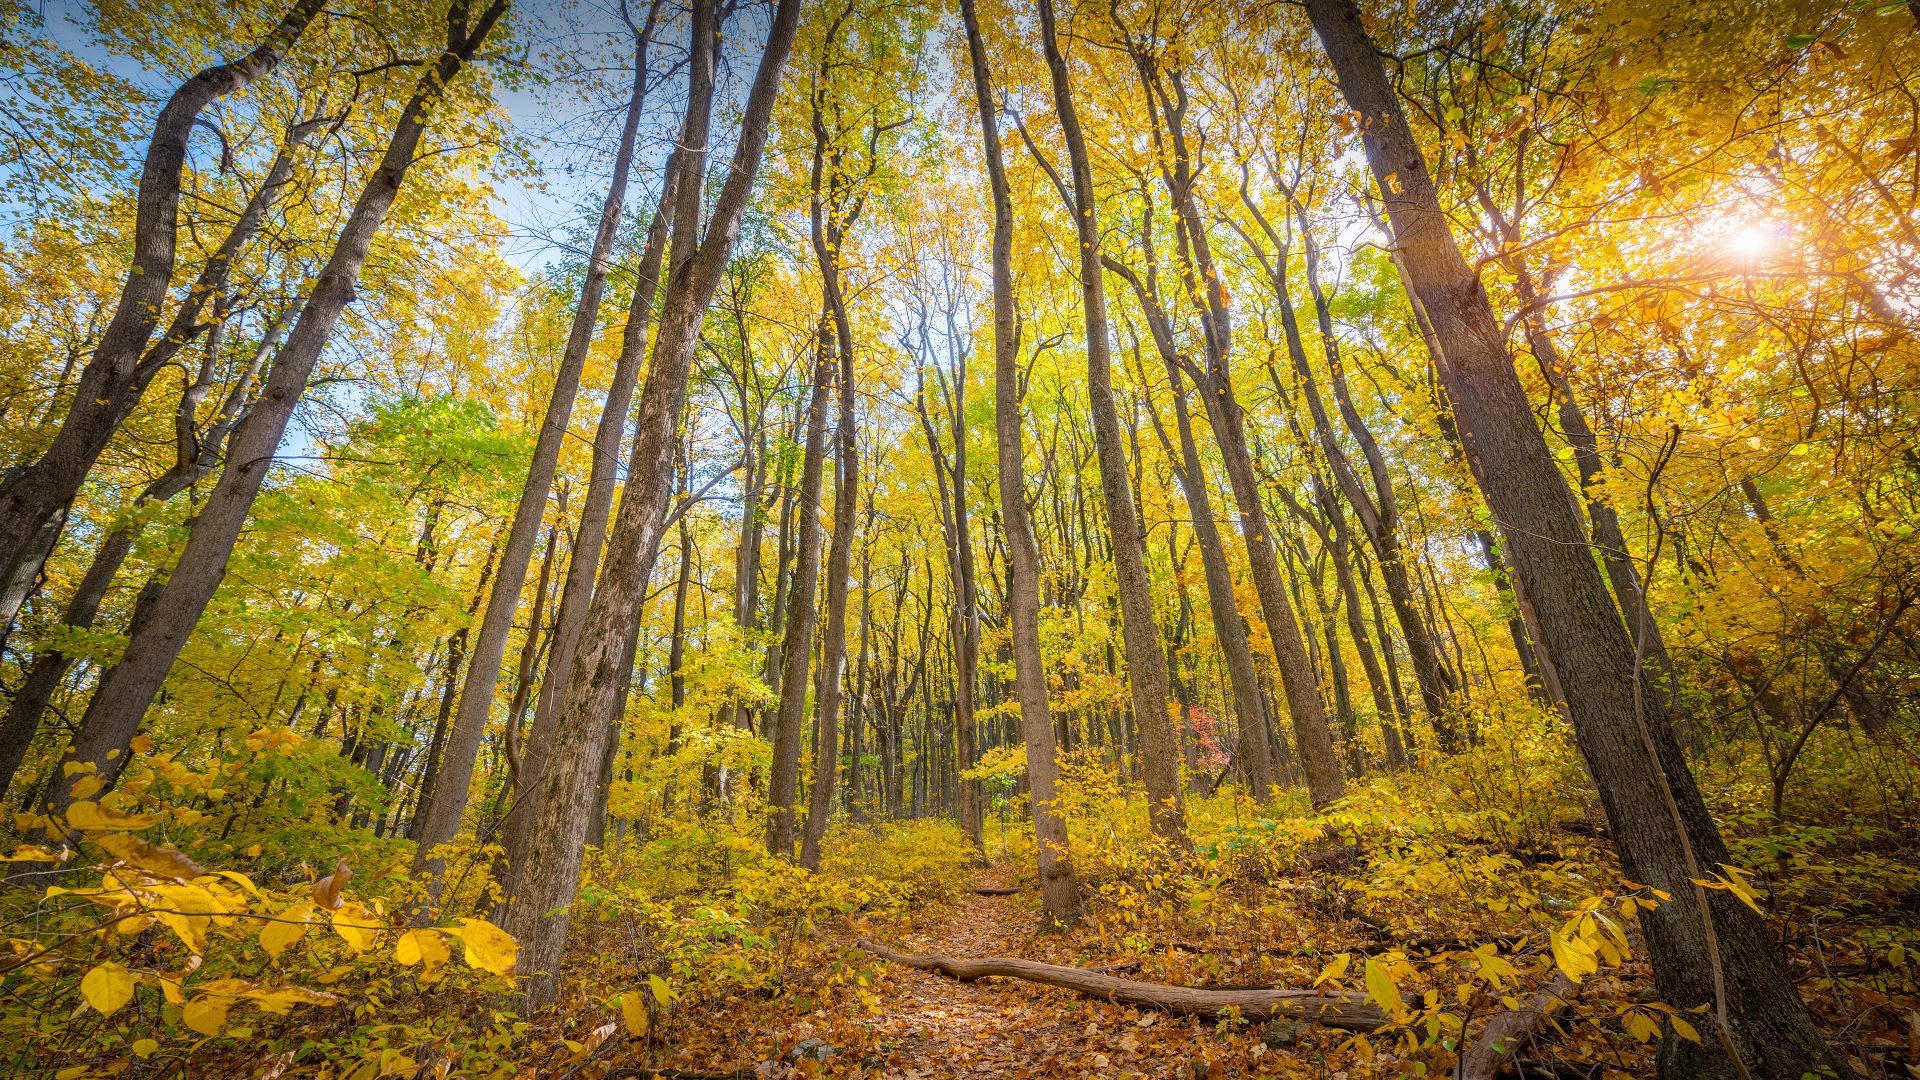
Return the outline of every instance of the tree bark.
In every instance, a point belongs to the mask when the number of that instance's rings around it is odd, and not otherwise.
[[[623,494],[554,735],[555,753],[543,775],[534,832],[543,840],[530,853],[507,928],[521,943],[519,1008],[526,1013],[552,1001],[580,872],[604,744],[620,708],[641,606],[666,523],[673,480],[673,463],[691,363],[704,314],[730,257],[765,148],[773,104],[798,21],[799,0],[779,0],[743,112],[738,140],[726,181],[713,205],[704,240],[700,231],[718,29],[712,0],[695,0],[687,116],[679,137],[671,267],[649,375],[638,406],[637,429]]]
[[[1307,0],[1307,11],[1334,67],[1340,90],[1361,119],[1365,150],[1387,208],[1395,245],[1436,334],[1455,408],[1478,453],[1501,467],[1486,470],[1481,484],[1514,556],[1517,575],[1540,620],[1547,653],[1578,692],[1570,702],[1576,738],[1605,807],[1626,876],[1673,895],[1641,918],[1661,1000],[1679,1009],[1710,1005],[1717,1021],[1701,1046],[1668,1034],[1660,1053],[1661,1072],[1670,1077],[1853,1075],[1823,1041],[1790,979],[1765,921],[1729,892],[1692,885],[1730,858],[1674,737],[1662,695],[1644,686],[1637,656],[1601,572],[1592,559],[1570,489],[1539,429],[1483,287],[1461,254],[1430,174],[1354,0]]]
[[[127,759],[126,749],[185,641],[221,580],[236,541],[291,416],[340,315],[351,301],[372,241],[393,203],[427,126],[429,111],[506,12],[507,0],[493,0],[470,24],[467,0],[457,0],[449,14],[446,47],[425,74],[399,118],[384,155],[362,191],[300,317],[274,360],[260,397],[234,435],[227,463],[192,528],[179,562],[160,593],[151,615],[135,632],[120,662],[103,675],[68,755],[71,761],[93,764],[95,775],[111,783]],[[45,797],[50,808],[62,812],[69,803],[76,774],[61,769]]]
[[[1008,552],[1006,608],[1015,663],[1014,691],[1019,704],[1021,733],[1027,756],[1027,776],[1036,841],[1038,879],[1046,918],[1057,925],[1077,917],[1079,902],[1070,860],[1065,819],[1057,805],[1058,771],[1054,730],[1047,699],[1047,680],[1039,634],[1039,563],[1026,493],[1018,366],[1019,336],[1011,270],[1012,210],[985,47],[981,37],[974,0],[960,0],[993,207],[991,258],[994,322],[994,371],[996,458],[1000,511]]]
[[[676,185],[678,156],[670,158],[663,180],[661,202],[647,235],[619,352],[596,430],[586,492],[562,588],[549,652],[504,826],[503,844],[508,866],[499,920],[510,907],[533,836],[540,786],[558,721],[558,711],[589,610],[612,507],[629,410],[647,350],[648,333],[666,246],[666,231]]]
[[[216,350],[211,347],[196,380],[183,394],[176,412],[176,459],[171,467],[147,486],[128,512],[128,519],[113,530],[96,550],[61,619],[64,625],[81,629],[91,628],[109,588],[144,529],[141,508],[169,500],[208,475],[216,465],[235,426],[244,420],[253,384],[301,305],[297,303],[283,310],[269,326],[251,360],[232,385],[212,423],[203,432],[195,429],[196,410],[211,386]],[[44,649],[36,655],[0,724],[0,794],[8,789],[29,748],[55,692],[75,661],[56,649]]]

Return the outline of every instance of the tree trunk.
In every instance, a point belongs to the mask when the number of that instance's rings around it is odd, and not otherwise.
[[[648,379],[638,407],[638,424],[625,487],[554,735],[555,753],[543,775],[534,832],[543,840],[529,854],[507,930],[519,940],[522,990],[517,1007],[527,1013],[553,1000],[592,811],[600,761],[631,665],[633,636],[665,524],[673,479],[673,463],[691,363],[704,314],[730,257],[759,168],[781,76],[798,21],[799,0],[779,0],[746,104],[730,170],[712,209],[705,238],[700,237],[718,27],[712,0],[696,0],[693,9],[687,116],[679,137],[671,267]]]
[[[203,433],[194,429],[196,411],[212,381],[216,350],[211,347],[194,383],[184,392],[176,412],[176,461],[143,490],[128,514],[128,520],[113,530],[97,549],[63,615],[62,624],[84,630],[92,626],[104,597],[145,527],[139,509],[167,501],[207,476],[219,461],[233,429],[244,419],[253,383],[278,344],[279,338],[300,308],[298,302],[281,312],[269,326],[247,367],[238,375],[210,426]],[[56,691],[75,661],[60,651],[43,649],[29,668],[0,725],[0,794],[6,791],[25,756]]]
[[[1462,429],[1485,460],[1501,463],[1483,474],[1484,493],[1513,553],[1517,576],[1539,616],[1548,654],[1578,692],[1570,701],[1577,741],[1602,798],[1626,876],[1673,895],[1641,918],[1661,1000],[1679,1009],[1712,1005],[1717,1021],[1701,1046],[1668,1034],[1659,1058],[1666,1077],[1797,1077],[1807,1073],[1852,1074],[1824,1043],[1789,978],[1765,921],[1730,892],[1692,885],[1730,858],[1674,738],[1662,696],[1643,685],[1636,654],[1600,571],[1592,560],[1568,484],[1539,430],[1485,291],[1461,254],[1427,167],[1354,0],[1307,0],[1307,11],[1331,59],[1341,91],[1360,117],[1366,152],[1387,208],[1396,247],[1436,333]]]
[[[620,452],[626,431],[629,409],[647,350],[648,332],[666,246],[666,229],[678,176],[677,157],[670,159],[662,184],[661,204],[648,231],[623,334],[621,348],[597,426],[585,498],[561,592],[549,654],[515,782],[513,801],[505,820],[503,842],[508,868],[500,916],[504,920],[532,839],[539,784],[547,762],[564,692],[588,613],[618,478]]]
[[[996,459],[1000,507],[1008,552],[1006,608],[1015,663],[1014,690],[1019,703],[1021,732],[1027,755],[1027,775],[1036,842],[1038,878],[1046,919],[1059,925],[1077,917],[1079,902],[1070,861],[1065,819],[1057,805],[1058,772],[1053,725],[1048,706],[1046,673],[1039,635],[1040,568],[1026,494],[1018,364],[1019,333],[1011,280],[1012,211],[985,48],[980,34],[974,0],[961,0],[986,166],[993,200],[992,275]]]
[[[494,587],[475,638],[459,704],[434,785],[437,795],[421,829],[413,870],[426,889],[422,914],[437,908],[445,866],[439,849],[455,838],[462,824],[479,747],[492,714],[500,670],[569,425],[586,358],[596,331],[613,243],[617,234],[646,95],[647,47],[653,26],[652,14],[637,40],[635,73],[609,185],[588,259],[582,289],[495,578]]]
[[[1141,523],[1136,510],[1112,383],[1109,333],[1097,201],[1089,158],[1072,95],[1065,58],[1059,46],[1052,0],[1038,0],[1042,36],[1056,107],[1071,164],[1088,369],[1088,391],[1119,602],[1133,712],[1141,737],[1141,773],[1146,787],[1153,833],[1164,842],[1183,847],[1187,844],[1177,749],[1169,716],[1166,667],[1145,560]]]
[[[364,188],[316,282],[307,305],[273,363],[259,399],[235,433],[226,466],[193,525],[178,564],[159,595],[152,617],[136,630],[121,660],[102,677],[69,753],[69,760],[92,764],[96,775],[111,783],[127,759],[126,748],[188,636],[220,582],[238,536],[288,422],[338,318],[350,302],[371,244],[413,160],[431,109],[506,11],[507,0],[493,0],[468,26],[464,4],[458,5],[459,18],[450,17],[447,47],[427,71],[398,120],[385,154]],[[65,811],[77,773],[62,769],[51,783],[46,802],[56,811]]]
[[[792,858],[795,843],[795,814],[808,682],[816,619],[815,601],[821,554],[822,530],[820,508],[826,436],[827,397],[835,380],[833,360],[834,336],[824,315],[816,335],[816,361],[810,398],[798,504],[796,557],[786,610],[778,704],[772,741],[772,760],[767,799],[768,808],[767,847],[770,854]]]

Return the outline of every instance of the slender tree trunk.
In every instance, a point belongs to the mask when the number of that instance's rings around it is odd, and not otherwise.
[[[444,870],[441,847],[454,839],[462,824],[479,747],[493,711],[499,673],[569,426],[588,350],[595,334],[613,245],[620,221],[647,87],[647,46],[654,23],[651,14],[637,41],[635,70],[623,126],[578,302],[496,576],[494,588],[473,643],[472,654],[435,786],[438,794],[422,826],[413,870],[426,889],[422,915],[438,906]]]
[[[111,783],[127,759],[126,749],[179,652],[224,575],[232,550],[289,420],[337,320],[351,299],[372,241],[399,190],[427,124],[428,112],[507,10],[507,0],[495,0],[471,21],[463,0],[449,18],[447,47],[429,68],[399,118],[385,154],[360,195],[296,325],[275,358],[260,397],[234,436],[228,461],[191,530],[179,562],[160,593],[152,617],[136,630],[121,660],[103,676],[68,755],[71,761],[92,764],[94,774]],[[83,771],[61,769],[47,793],[47,805],[60,812],[72,801],[72,784]]]
[[[1853,1074],[1826,1046],[1787,974],[1766,922],[1730,892],[1693,885],[1730,858],[1672,733],[1663,696],[1644,685],[1639,658],[1587,544],[1566,480],[1540,432],[1484,289],[1464,259],[1380,56],[1352,0],[1307,0],[1307,11],[1331,59],[1341,91],[1360,117],[1366,150],[1411,282],[1434,328],[1462,429],[1485,460],[1501,464],[1484,472],[1485,494],[1513,552],[1517,575],[1540,619],[1548,653],[1579,692],[1570,701],[1577,741],[1605,806],[1625,875],[1673,896],[1641,916],[1661,1000],[1679,1009],[1711,1006],[1715,1021],[1699,1046],[1670,1034],[1663,1042],[1659,1063],[1666,1077],[1788,1077]]]
[[[1072,94],[1065,58],[1059,46],[1052,0],[1038,0],[1041,30],[1056,106],[1071,164],[1082,299],[1085,315],[1089,397],[1114,566],[1133,711],[1141,736],[1141,771],[1146,787],[1153,831],[1161,840],[1180,846],[1187,844],[1178,755],[1168,711],[1167,672],[1147,573],[1140,520],[1137,515],[1112,383],[1109,333],[1097,201],[1091,167]]]
[[[587,618],[618,479],[620,453],[627,426],[629,410],[647,350],[648,332],[666,248],[666,231],[678,175],[677,156],[670,159],[663,181],[661,203],[647,234],[619,353],[595,434],[587,488],[562,589],[547,661],[504,826],[503,846],[508,866],[499,919],[504,920],[533,840],[532,824],[537,816],[537,798],[558,721],[558,710]]]
[[[267,329],[248,366],[239,374],[211,424],[202,432],[195,429],[195,415],[212,381],[217,349],[210,346],[198,376],[182,396],[176,411],[176,461],[141,492],[126,521],[112,531],[97,549],[63,615],[62,624],[81,629],[91,628],[106,594],[145,527],[139,509],[167,501],[207,476],[219,461],[234,427],[244,420],[252,386],[276,347],[281,335],[300,309],[298,302],[282,311]],[[55,692],[75,661],[56,649],[38,653],[0,723],[0,792],[7,790],[22,763]]]
[[[834,337],[824,315],[816,335],[816,362],[809,405],[801,480],[797,498],[797,553],[786,607],[779,694],[772,741],[772,760],[768,791],[767,851],[780,857],[792,857],[795,845],[795,814],[808,682],[817,612],[815,604],[822,540],[820,509],[827,427],[827,400],[836,377],[833,368]]]
[[[637,430],[623,495],[552,743],[558,749],[543,774],[535,832],[543,840],[530,853],[507,929],[520,941],[521,1009],[529,1012],[553,1000],[599,777],[598,769],[632,662],[633,634],[665,526],[673,482],[672,467],[691,363],[704,314],[727,264],[756,179],[781,76],[798,21],[799,0],[779,0],[744,110],[731,168],[712,209],[704,241],[700,237],[718,27],[712,0],[696,0],[693,9],[687,116],[679,136],[671,266],[649,376],[638,407]]]
[[[818,870],[821,844],[831,813],[839,758],[839,715],[843,702],[843,677],[847,648],[846,618],[851,557],[859,495],[859,471],[856,440],[857,425],[851,352],[851,331],[835,286],[834,302],[836,331],[840,353],[838,424],[833,535],[827,561],[827,596],[820,668],[817,674],[815,776],[809,795],[809,812],[802,840],[801,865]]]
[[[1047,698],[1047,679],[1039,635],[1039,560],[1027,501],[1018,368],[1019,332],[1012,285],[1012,208],[997,124],[998,115],[974,0],[961,0],[987,172],[992,195],[994,223],[991,256],[994,322],[994,365],[996,460],[1001,515],[1008,551],[1006,610],[1015,662],[1015,695],[1019,703],[1021,732],[1027,755],[1027,774],[1036,841],[1038,876],[1045,916],[1057,925],[1076,919],[1080,907],[1071,865],[1065,819],[1058,806],[1058,768],[1053,725]]]

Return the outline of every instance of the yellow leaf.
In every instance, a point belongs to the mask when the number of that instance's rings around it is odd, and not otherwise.
[[[159,1050],[159,1043],[151,1038],[142,1038],[134,1042],[131,1046],[132,1052],[138,1057],[144,1059],[149,1057]]]
[[[461,940],[465,947],[465,958],[468,965],[502,976],[513,975],[518,946],[517,940],[486,920],[464,917],[460,928],[447,928],[444,932]]]
[[[1394,1017],[1398,1018],[1405,1006],[1397,986],[1386,967],[1373,958],[1368,958],[1365,963],[1364,975],[1368,996]]]
[[[189,1028],[204,1035],[217,1037],[224,1028],[232,1003],[231,999],[209,996],[201,996],[187,1003],[183,1010],[183,1019]]]
[[[91,799],[106,787],[106,782],[98,776],[89,775],[77,780],[72,786],[71,795],[74,799],[81,800]]]
[[[1659,1025],[1647,1014],[1637,1009],[1627,1013],[1623,1019],[1628,1034],[1642,1043],[1649,1042],[1659,1037]]]
[[[134,737],[130,742],[131,749],[137,754],[144,755],[150,753],[153,747],[153,741],[149,736],[142,734]]]
[[[148,828],[159,819],[154,815],[135,815],[104,808],[91,801],[77,801],[68,806],[66,814],[68,824],[73,828],[88,831],[128,831]]]
[[[88,1004],[104,1015],[110,1015],[126,1004],[134,995],[135,979],[132,973],[118,963],[106,961],[88,971],[81,981],[81,991]]]
[[[358,902],[344,902],[332,913],[332,926],[336,933],[356,952],[364,952],[371,948],[377,935],[384,927],[372,911]]]
[[[285,950],[303,937],[309,924],[313,921],[314,906],[311,901],[301,901],[281,912],[263,927],[259,936],[260,943],[270,957],[277,959]]]
[[[91,1067],[83,1064],[78,1066],[72,1066],[59,1070],[55,1075],[55,1080],[77,1080],[88,1075]]]
[[[430,929],[411,929],[400,935],[395,951],[395,958],[401,965],[410,966],[418,963],[423,965],[421,976],[423,981],[432,979],[436,972],[450,957],[450,952],[440,932]]]
[[[96,843],[125,864],[158,876],[186,880],[206,875],[209,871],[175,849],[150,843],[138,837],[115,833],[107,833],[96,837]]]
[[[657,1003],[663,1007],[671,1004],[673,995],[666,981],[657,974],[649,974],[647,978],[648,985]]]
[[[649,1027],[649,1015],[643,999],[644,995],[638,991],[629,991],[620,996],[620,1005],[622,1016],[629,1031],[635,1036],[645,1036]]]
[[[1550,936],[1552,951],[1557,964],[1571,981],[1580,983],[1586,975],[1598,971],[1598,965],[1591,948],[1583,942],[1557,929]]]
[[[1669,1020],[1678,1035],[1698,1045],[1701,1044],[1701,1038],[1697,1030],[1687,1021],[1678,1015],[1669,1015]]]
[[[1327,966],[1314,981],[1313,985],[1317,987],[1324,982],[1340,978],[1349,968],[1352,957],[1350,953],[1339,953]]]

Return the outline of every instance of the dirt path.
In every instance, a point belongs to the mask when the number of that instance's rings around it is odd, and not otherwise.
[[[880,962],[882,1011],[872,1022],[880,1053],[867,1057],[867,1075],[910,1078],[1016,1077],[1201,1078],[1265,1075],[1327,1075],[1289,1066],[1262,1044],[1257,1034],[1093,1001],[1067,991],[998,978],[970,985],[944,976]],[[1011,896],[968,895],[936,918],[890,942],[899,948],[971,956],[1013,956],[1098,964],[1099,959],[1061,955],[1068,943],[1057,937],[1037,937],[1037,899],[1029,891]],[[1011,868],[997,866],[975,874],[974,888],[1012,885]]]

